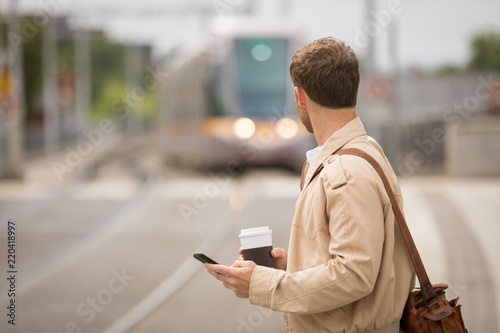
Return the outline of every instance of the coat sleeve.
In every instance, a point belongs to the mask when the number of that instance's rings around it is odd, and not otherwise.
[[[378,176],[368,163],[353,156],[341,156],[336,167],[325,168],[325,174],[321,178],[325,192],[325,221],[328,225],[330,239],[328,251],[330,259],[323,264],[292,273],[259,266],[253,271],[250,287],[250,303],[288,313],[305,314],[325,312],[356,301],[371,293],[374,287],[380,266],[384,239],[384,206],[379,189]]]

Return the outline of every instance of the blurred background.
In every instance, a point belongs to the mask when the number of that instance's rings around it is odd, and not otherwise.
[[[380,142],[400,179],[405,199],[405,212],[432,281],[449,283],[449,296],[460,296],[467,326],[471,332],[499,332],[500,266],[495,257],[500,226],[500,29],[498,1],[368,0],[364,1],[232,0],[187,1],[1,0],[0,5],[0,274],[1,332],[272,332],[285,330],[281,314],[251,306],[220,286],[190,255],[200,251],[228,265],[237,258],[239,229],[269,224],[275,245],[286,249],[304,153],[317,145],[298,120],[288,70],[291,56],[296,49],[319,37],[332,36],[348,43],[360,58],[362,75],[357,110],[370,135]]]

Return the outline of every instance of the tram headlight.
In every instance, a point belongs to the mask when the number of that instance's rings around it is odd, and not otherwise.
[[[233,124],[233,131],[236,136],[242,139],[247,139],[253,136],[256,130],[256,128],[255,124],[251,119],[247,118],[238,118]]]
[[[298,127],[297,123],[293,119],[287,118],[285,117],[280,119],[276,122],[275,129],[278,134],[283,138],[288,139],[290,139],[296,136],[298,132]]]

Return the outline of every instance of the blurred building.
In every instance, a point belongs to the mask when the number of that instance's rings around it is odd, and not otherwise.
[[[111,100],[119,98],[126,93],[126,86],[140,81],[146,67],[151,65],[151,45],[126,45],[108,38],[103,31],[88,31],[72,26],[68,17],[47,17],[45,23],[40,25],[34,16],[25,16],[20,20],[30,27],[32,34],[23,39],[23,47],[22,54],[25,108],[23,120],[25,129],[25,148],[29,151],[45,149],[49,138],[55,148],[64,142],[76,139],[84,126],[92,126],[92,122],[111,113]],[[136,71],[130,75],[131,67]],[[132,52],[135,57],[129,57]]]
[[[484,73],[482,74],[457,74],[444,76],[414,75],[397,77],[373,76],[365,76],[362,80],[359,95],[359,113],[365,120],[369,133],[381,142],[397,173],[402,176],[410,176],[416,174],[447,174],[459,176],[500,176],[500,150],[497,144],[500,140],[500,116],[499,109],[500,73]]]

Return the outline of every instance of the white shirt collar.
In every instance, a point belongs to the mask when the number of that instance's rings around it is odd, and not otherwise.
[[[313,161],[320,151],[322,147],[323,146],[317,146],[317,147],[306,152],[307,163],[312,164]]]

